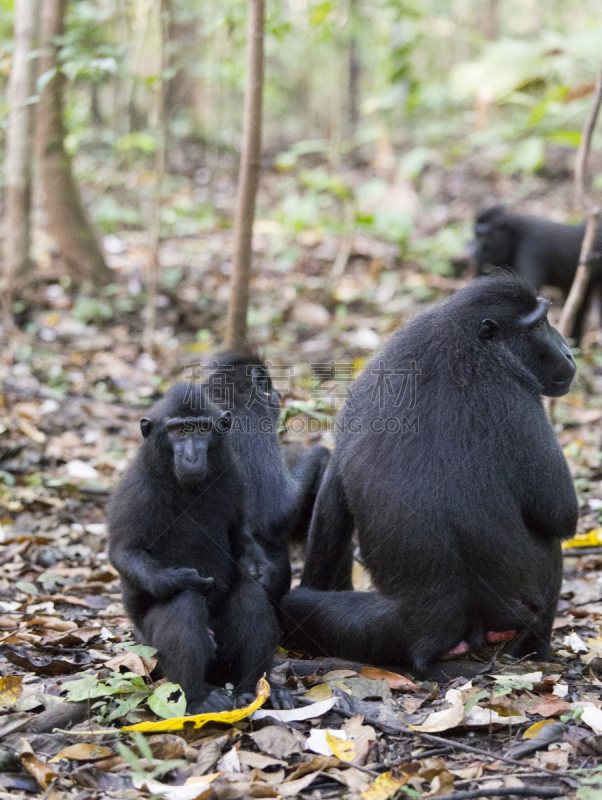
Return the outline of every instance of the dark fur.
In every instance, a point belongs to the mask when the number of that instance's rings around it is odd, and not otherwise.
[[[575,534],[577,503],[571,475],[543,409],[540,394],[565,394],[575,371],[568,344],[544,319],[528,330],[517,321],[538,307],[536,296],[526,284],[509,277],[481,278],[397,331],[352,386],[354,402],[341,412],[335,447],[314,508],[302,589],[292,591],[283,601],[285,626],[294,640],[312,652],[383,665],[406,666],[426,675],[437,660],[465,639],[474,649],[484,645],[487,631],[519,630],[510,650],[519,656],[531,653],[546,659],[561,578],[561,539]],[[348,546],[355,524],[363,559],[377,592],[327,591],[338,589],[335,567]],[[395,407],[403,376],[389,375],[393,394],[385,393],[382,410],[373,394],[380,362],[389,370],[408,369],[414,361],[419,371],[415,408],[409,409],[410,393]],[[419,419],[419,432],[378,433],[367,426],[374,418]]]
[[[572,284],[578,263],[585,227],[555,223],[538,217],[509,213],[500,205],[483,211],[475,218],[475,240],[472,247],[478,274],[482,274],[491,266],[508,268],[524,279],[538,292],[543,286],[559,287],[566,298]],[[600,290],[602,286],[602,261],[598,257],[593,265],[592,276],[584,300],[579,309],[571,336],[578,342],[582,338],[587,313],[595,289]],[[602,233],[599,232],[594,250],[599,254],[602,250]]]
[[[197,479],[183,484],[176,476],[174,466],[178,467],[176,445],[170,442],[164,423],[172,417],[221,419],[224,415],[214,406],[202,401],[201,388],[178,383],[150,410],[150,419],[140,422],[146,438],[113,497],[109,513],[109,555],[122,580],[123,602],[141,640],[158,649],[159,664],[168,679],[181,685],[187,697],[189,710],[209,709],[209,684],[233,683],[239,692],[252,692],[258,679],[269,667],[279,633],[273,610],[263,587],[242,569],[255,545],[245,528],[244,480],[232,451],[229,433],[213,430],[205,435],[200,450],[206,454],[206,472]]]
[[[275,568],[273,576],[265,585],[271,598],[277,602],[290,589],[291,571],[287,545],[293,535],[301,536],[307,531],[319,485],[330,453],[326,447],[316,446],[299,459],[292,470],[288,469],[278,434],[278,423],[281,405],[279,393],[275,390],[265,362],[256,356],[226,353],[216,357],[214,373],[221,373],[229,387],[225,397],[220,397],[219,389],[211,390],[211,378],[206,383],[210,399],[234,414],[230,436],[234,451],[245,478],[247,505],[247,518],[252,535],[261,545]]]

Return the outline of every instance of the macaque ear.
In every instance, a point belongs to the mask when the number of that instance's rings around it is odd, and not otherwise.
[[[140,418],[140,427],[143,438],[147,438],[150,434],[154,424],[152,419],[148,418]]]
[[[493,339],[500,329],[500,325],[494,320],[490,319],[486,319],[482,321],[481,326],[479,332],[479,338],[483,340],[488,340]]]

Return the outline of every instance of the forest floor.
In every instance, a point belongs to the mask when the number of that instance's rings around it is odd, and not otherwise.
[[[150,403],[174,380],[198,377],[199,366],[208,364],[221,339],[230,270],[231,231],[215,228],[202,235],[165,239],[160,252],[164,275],[159,301],[156,350],[151,357],[140,348],[144,297],[140,288],[147,257],[142,236],[134,232],[106,238],[116,282],[103,296],[77,295],[61,277],[61,262],[41,247],[37,282],[23,292],[19,331],[0,356],[0,797],[91,798],[139,796],[141,792],[176,800],[200,798],[293,797],[380,800],[395,796],[577,796],[582,800],[602,798],[602,645],[602,440],[602,352],[595,329],[586,338],[573,391],[554,405],[554,425],[576,481],[581,507],[579,533],[589,536],[565,551],[565,577],[556,621],[552,663],[516,662],[502,656],[493,662],[454,664],[454,678],[436,683],[332,661],[309,662],[299,653],[280,652],[270,682],[285,683],[299,695],[299,709],[215,720],[169,733],[169,722],[147,738],[119,731],[123,726],[181,716],[182,703],[168,686],[150,681],[153,656],[133,643],[131,626],[121,605],[118,575],[107,561],[105,508],[108,497],[140,443],[138,420]],[[396,197],[411,197],[416,225],[412,252],[400,259],[399,247],[363,232],[350,245],[344,237],[301,231],[283,242],[273,219],[258,224],[251,330],[252,342],[269,362],[284,399],[288,428],[284,441],[333,443],[326,419],[344,402],[349,383],[394,328],[426,304],[445,296],[466,281],[423,271],[420,256],[442,258],[427,248],[438,227],[455,221],[467,233],[473,209],[504,199],[533,214],[568,206],[569,182],[535,177],[527,185],[491,174],[480,175],[467,164],[455,172],[433,171],[430,186],[398,186]],[[369,581],[358,561],[353,577],[357,588],[365,588]],[[295,581],[300,577],[302,552],[294,553]],[[342,261],[345,272],[333,275],[333,266]],[[324,381],[324,364],[336,367]]]

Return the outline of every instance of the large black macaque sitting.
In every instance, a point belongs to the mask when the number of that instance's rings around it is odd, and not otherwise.
[[[272,566],[249,532],[245,517],[245,481],[230,443],[231,412],[221,410],[207,401],[204,388],[194,384],[176,384],[141,422],[143,444],[113,496],[109,513],[109,557],[121,576],[124,607],[135,625],[137,638],[158,650],[158,662],[167,679],[181,685],[187,699],[189,713],[230,708],[231,704],[226,694],[212,691],[211,685],[233,684],[244,700],[264,672],[268,671],[280,635],[273,608],[260,580],[271,574]]]
[[[566,298],[572,284],[578,264],[585,227],[557,223],[533,216],[509,213],[503,206],[495,206],[480,212],[475,219],[475,239],[472,245],[472,256],[476,264],[478,274],[483,274],[490,266],[510,269],[525,280],[538,292],[543,286],[559,287]],[[593,263],[592,274],[586,294],[577,315],[571,337],[578,343],[583,335],[586,317],[594,291],[602,289],[602,260],[599,256]],[[602,254],[602,234],[599,230],[595,247],[595,253]]]
[[[302,588],[293,591],[282,601],[288,637],[312,652],[380,665],[398,665],[428,676],[439,659],[512,639],[507,650],[517,656],[549,657],[551,632],[561,580],[561,540],[575,533],[578,509],[571,474],[542,406],[541,395],[557,397],[568,391],[576,369],[569,345],[547,321],[547,305],[527,284],[509,276],[481,278],[400,328],[358,378],[338,422],[335,448],[322,482],[312,520]],[[337,569],[356,526],[363,561],[370,573],[376,592],[339,591]]]
[[[299,459],[291,470],[287,466],[278,433],[278,424],[281,407],[281,398],[274,386],[266,364],[257,355],[225,353],[216,357],[205,385],[209,399],[232,414],[232,424],[229,438],[245,479],[246,501],[246,515],[251,534],[262,547],[273,565],[271,578],[263,582],[269,595],[277,603],[290,588],[291,574],[288,545],[292,537],[303,538],[308,529],[314,504],[330,451],[322,446],[314,446]]]

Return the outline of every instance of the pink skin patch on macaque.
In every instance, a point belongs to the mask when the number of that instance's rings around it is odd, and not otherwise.
[[[466,654],[470,650],[468,643],[462,640],[459,644],[439,658],[442,660],[448,660]]]
[[[490,631],[486,633],[486,639],[489,644],[496,644],[506,642],[512,640],[516,635],[516,630],[500,631]],[[468,643],[465,641],[461,641],[458,645],[440,657],[440,660],[449,660],[464,655],[469,652],[470,648]]]
[[[497,643],[506,642],[512,640],[516,635],[516,630],[510,630],[506,631],[497,632],[491,631],[487,632],[486,637],[488,643]]]

